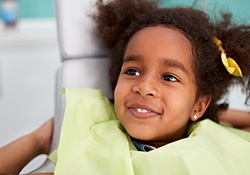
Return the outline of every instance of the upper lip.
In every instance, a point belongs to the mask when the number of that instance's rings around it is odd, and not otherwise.
[[[140,108],[141,109],[145,109],[151,112],[159,114],[161,114],[163,113],[158,110],[154,108],[147,106],[149,105],[137,103],[133,103],[129,105],[128,104],[128,108],[134,108],[135,109]]]

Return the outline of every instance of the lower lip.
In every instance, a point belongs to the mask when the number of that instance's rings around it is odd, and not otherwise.
[[[150,112],[142,113],[138,112],[136,109],[132,108],[128,108],[129,112],[135,117],[141,119],[148,119],[154,117],[156,117],[158,114],[154,112]]]

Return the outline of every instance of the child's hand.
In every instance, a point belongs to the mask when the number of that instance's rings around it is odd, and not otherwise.
[[[36,143],[36,144],[39,143],[39,145],[37,145],[41,148],[39,149],[41,154],[48,154],[50,149],[52,137],[53,130],[53,126],[54,122],[53,118],[51,118],[37,129],[30,134]]]

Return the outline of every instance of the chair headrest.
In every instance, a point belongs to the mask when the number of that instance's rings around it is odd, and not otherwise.
[[[74,58],[82,58],[89,57],[87,58],[96,57],[101,57],[109,55],[109,50],[104,47],[104,45],[97,35],[96,26],[94,22],[91,18],[90,15],[94,13],[96,10],[95,4],[97,0],[76,0],[72,1],[66,0],[55,0],[56,5],[56,14],[59,39],[59,44],[62,60]]]

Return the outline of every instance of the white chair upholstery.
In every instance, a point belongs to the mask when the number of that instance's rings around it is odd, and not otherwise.
[[[84,87],[101,89],[106,96],[112,98],[112,93],[110,88],[108,71],[109,67],[109,52],[103,45],[96,34],[95,24],[89,15],[95,13],[95,0],[76,0],[72,1],[68,0],[55,0],[56,17],[58,32],[58,38],[62,65],[58,69],[56,77],[55,100],[55,122],[51,151],[57,148],[62,124],[65,106],[65,96],[59,93],[62,87],[75,88]],[[53,164],[47,159],[44,164],[33,172],[51,172],[54,168]]]

